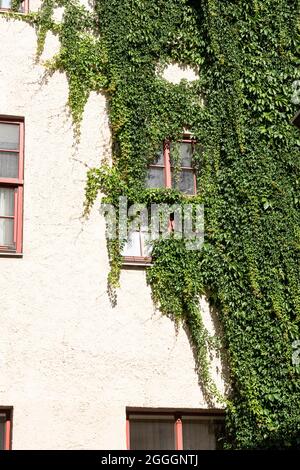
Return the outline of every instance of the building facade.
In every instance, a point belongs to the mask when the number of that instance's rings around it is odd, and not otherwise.
[[[51,77],[46,76],[43,61],[53,56],[59,46],[57,39],[48,34],[41,62],[35,63],[36,35],[33,27],[23,22],[7,20],[2,11],[11,6],[9,1],[0,1],[0,35],[2,42],[0,62],[0,299],[2,326],[0,341],[0,447],[17,449],[102,449],[151,448],[214,448],[222,414],[220,403],[213,410],[205,400],[200,387],[191,345],[183,326],[177,332],[173,322],[154,309],[143,266],[123,266],[116,307],[111,305],[107,291],[107,277],[109,270],[105,236],[105,223],[97,203],[87,221],[82,218],[87,168],[99,166],[102,156],[110,156],[111,140],[105,97],[100,94],[91,94],[84,113],[80,144],[75,147],[71,120],[66,105],[68,97],[68,84],[64,74],[56,73]],[[207,303],[204,298],[201,304],[206,325],[212,332],[213,326]],[[224,391],[219,365],[216,360],[212,366],[213,375],[220,389]],[[23,5],[35,12],[42,2],[31,0]],[[172,80],[180,79],[180,70],[175,67],[166,78]]]

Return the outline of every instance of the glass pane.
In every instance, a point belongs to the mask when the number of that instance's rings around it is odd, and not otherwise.
[[[13,247],[14,245],[14,219],[4,219],[0,217],[0,246],[6,246]]]
[[[141,234],[142,244],[142,256],[147,257],[151,257],[152,251],[152,246],[149,242],[151,241],[151,237],[150,233],[143,233]]]
[[[186,167],[191,167],[192,165],[193,148],[191,143],[180,143],[181,162],[181,166]]]
[[[184,450],[212,450],[221,449],[222,447],[220,438],[222,437],[224,426],[223,421],[219,420],[207,419],[202,419],[188,418],[182,417],[183,433],[183,446]]]
[[[17,124],[0,123],[0,149],[13,150],[18,150],[19,148],[19,125]]]
[[[177,176],[178,180],[176,181],[172,170],[172,185],[173,187],[178,189],[182,192],[186,194],[195,194],[194,179],[194,172],[191,170],[182,170]]]
[[[5,418],[4,416],[0,416],[0,450],[4,450],[4,448],[5,440],[4,442],[5,436]]]
[[[18,169],[19,155],[18,153],[10,152],[0,152],[0,177],[5,178],[18,178]]]
[[[149,188],[158,188],[165,187],[164,180],[164,170],[165,169],[161,168],[150,167],[148,170],[146,185]]]
[[[0,0],[0,8],[10,8],[11,6],[12,0]]]
[[[12,0],[0,0],[0,9],[10,9],[12,6]],[[22,2],[19,9],[20,12],[23,12],[24,8],[24,1],[22,1]]]
[[[0,217],[3,216],[7,217],[12,216],[14,216],[14,193],[15,193],[14,189],[0,187]]]
[[[155,165],[160,165],[164,166],[164,156],[163,147],[157,154],[155,159],[153,163]]]
[[[141,251],[140,232],[132,232],[128,237],[127,243],[126,243],[122,252],[122,256],[142,256]]]
[[[161,418],[156,421],[148,419],[130,420],[130,449],[135,450],[175,450],[174,422],[175,421]]]

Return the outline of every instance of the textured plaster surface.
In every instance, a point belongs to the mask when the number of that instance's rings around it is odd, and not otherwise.
[[[162,74],[162,78],[163,78],[167,81],[174,84],[179,84],[181,80],[186,80],[190,82],[194,81],[200,78],[199,77],[199,76],[196,70],[195,70],[189,66],[176,63],[173,63],[169,64],[163,69]]]
[[[87,105],[82,126],[82,139],[76,154],[73,145],[73,131],[66,107],[68,88],[65,76],[56,72],[47,82],[43,80],[44,68],[34,62],[36,39],[34,29],[21,22],[8,22],[0,16],[0,35],[2,39],[0,62],[0,114],[25,117],[24,253],[22,259],[0,258],[0,300],[1,318],[0,353],[0,406],[14,406],[13,449],[125,449],[125,406],[144,407],[206,408],[199,386],[192,352],[186,333],[181,327],[176,334],[173,322],[154,311],[149,288],[146,284],[144,270],[123,270],[116,309],[111,307],[106,290],[108,263],[104,233],[104,222],[97,205],[86,222],[81,219],[87,167],[98,165],[102,156],[108,153],[110,148],[110,135],[105,98],[100,95],[92,94]],[[58,47],[55,40],[50,35],[47,39],[45,57],[51,57]],[[40,3],[32,0],[31,6],[36,7]]]

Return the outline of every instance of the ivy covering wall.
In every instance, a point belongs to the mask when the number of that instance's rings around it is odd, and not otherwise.
[[[100,190],[105,196],[105,200],[118,206],[118,197],[125,194],[130,202],[203,203],[205,208],[205,243],[201,251],[187,251],[183,241],[172,238],[155,242],[153,253],[153,266],[147,269],[147,279],[152,288],[153,298],[163,313],[187,325],[193,343],[199,374],[208,402],[221,399],[210,376],[208,353],[214,342],[204,328],[199,309],[199,296],[205,294],[218,317],[223,334],[221,339],[229,367],[232,392],[227,402],[226,446],[234,448],[300,447],[300,367],[292,363],[293,343],[300,338],[300,212],[300,164],[300,133],[289,123],[297,108],[291,101],[292,83],[300,78],[299,57],[299,2],[294,0],[96,0],[88,11],[75,0],[43,0],[40,12],[21,17],[36,28],[38,35],[38,55],[42,50],[46,34],[49,29],[60,38],[60,53],[45,65],[50,73],[60,70],[66,73],[69,83],[69,104],[77,131],[87,98],[92,90],[106,93],[113,143],[113,165],[103,161],[100,167],[88,172],[85,210],[87,214]],[[147,166],[154,158],[164,138],[177,140],[187,125],[199,143],[194,159],[197,174],[198,194],[190,199],[172,189],[146,189],[144,184]],[[172,85],[160,77],[160,70],[172,60],[198,69],[199,80]],[[119,242],[109,242],[108,246],[111,265],[110,284],[117,287],[121,266]],[[51,14],[56,6],[65,8],[62,23],[55,23]],[[21,18],[16,12],[10,16]]]

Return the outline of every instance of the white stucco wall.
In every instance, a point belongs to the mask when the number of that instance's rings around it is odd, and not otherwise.
[[[76,156],[73,149],[72,126],[65,107],[68,89],[65,75],[57,73],[45,83],[42,83],[44,68],[34,63],[36,40],[34,29],[21,22],[8,22],[0,15],[1,54],[0,59],[0,114],[25,116],[24,254],[22,258],[0,258],[0,299],[1,321],[0,350],[0,406],[14,406],[13,449],[124,449],[126,444],[125,427],[125,406],[145,407],[203,408],[207,406],[201,395],[191,349],[186,334],[182,329],[176,334],[173,322],[154,311],[149,290],[145,281],[145,272],[140,270],[123,270],[117,308],[112,308],[106,291],[108,264],[104,234],[104,222],[95,206],[88,221],[81,221],[87,166],[98,165],[102,155],[110,150],[110,135],[104,96],[93,94],[87,105],[82,128],[82,139]],[[49,37],[44,57],[49,57],[57,49],[56,41]],[[40,3],[32,0],[30,6],[35,7]]]
[[[159,75],[166,80],[174,84],[179,84],[181,80],[186,80],[191,82],[199,79],[199,75],[197,71],[189,66],[181,64],[174,63],[170,63],[164,68],[162,72],[157,75]]]

